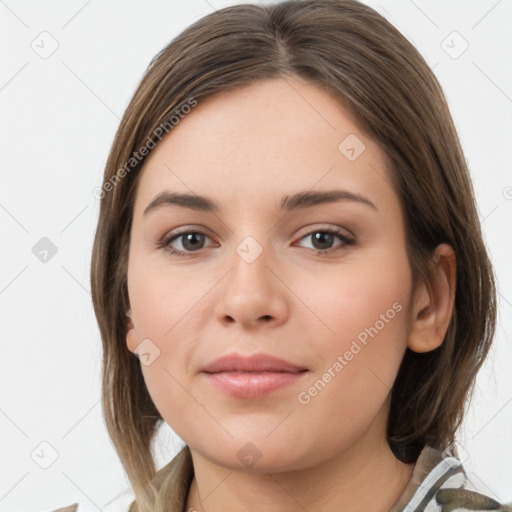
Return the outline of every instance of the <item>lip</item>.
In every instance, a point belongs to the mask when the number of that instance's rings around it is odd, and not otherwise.
[[[257,354],[250,356],[243,356],[239,354],[229,354],[214,361],[201,369],[201,373],[207,380],[211,384],[226,394],[239,398],[254,398],[263,396],[302,380],[308,372],[308,369],[279,358],[266,354]]]
[[[201,371],[208,373],[229,372],[282,372],[293,373],[308,369],[297,365],[290,362],[264,353],[260,353],[249,356],[245,356],[235,353],[231,353],[219,358],[201,369]]]

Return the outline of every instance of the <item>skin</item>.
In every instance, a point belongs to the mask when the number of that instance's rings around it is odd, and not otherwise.
[[[392,187],[383,151],[362,133],[338,102],[323,90],[294,77],[254,83],[200,102],[153,151],[145,162],[136,196],[129,253],[128,288],[131,310],[126,341],[132,353],[147,338],[157,359],[141,367],[148,390],[164,419],[191,449],[195,472],[186,507],[201,511],[342,511],[387,511],[395,503],[409,481],[414,465],[405,465],[395,458],[386,441],[390,390],[407,346],[418,352],[433,350],[442,343],[452,311],[455,285],[455,258],[450,245],[440,245],[434,255],[438,265],[429,290],[424,282],[414,289],[406,252],[404,222],[399,198]],[[296,383],[257,399],[231,398],[209,384],[200,372],[200,367],[232,351],[244,354],[267,353],[305,367],[309,371]],[[397,302],[402,307],[367,343],[306,405],[298,401],[298,394],[307,390],[348,350],[361,332],[373,325]],[[364,195],[378,210],[356,201],[338,201],[284,213],[277,210],[282,196],[304,191],[341,189]],[[214,214],[168,205],[143,216],[144,208],[164,189],[207,196],[220,204],[221,212]],[[157,242],[178,228],[207,234],[192,245],[182,236],[169,243],[187,255],[173,256]],[[352,162],[337,148],[350,133],[365,144],[365,150]],[[240,256],[236,248],[250,235],[263,251],[251,264]],[[323,244],[315,242],[314,233],[336,227],[357,241],[347,246],[336,236]],[[250,441],[262,457],[249,468],[236,454]],[[328,256],[316,252],[334,250]]]

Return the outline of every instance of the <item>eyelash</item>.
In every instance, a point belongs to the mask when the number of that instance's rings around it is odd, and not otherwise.
[[[339,237],[343,244],[333,249],[321,250],[312,249],[315,255],[323,256],[340,251],[346,246],[355,246],[356,240],[348,237],[340,230],[333,228],[326,228],[324,229],[316,229],[305,234],[301,238],[301,240],[315,233],[327,233],[335,235]],[[189,234],[199,234],[207,236],[209,239],[208,235],[200,230],[191,230],[189,231],[175,232],[168,235],[158,242],[157,246],[164,249],[169,252],[170,255],[177,256],[188,256],[201,251],[199,250],[195,251],[181,251],[169,247],[170,243],[177,239],[181,236]]]

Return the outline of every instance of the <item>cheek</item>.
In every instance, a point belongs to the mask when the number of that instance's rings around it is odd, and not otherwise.
[[[348,349],[352,341],[358,339],[364,347],[364,341],[381,340],[372,344],[378,351],[390,344],[399,345],[399,352],[405,345],[407,322],[407,311],[412,283],[409,265],[405,252],[387,248],[347,262],[318,273],[305,273],[293,283],[294,289],[298,296],[306,298],[305,302],[309,309],[310,322],[316,326],[317,334],[312,340],[323,348],[333,347],[337,350]]]
[[[297,417],[301,417],[301,434],[304,438],[316,436],[321,445],[321,439],[331,439],[329,450],[341,449],[350,445],[375,422],[376,417],[383,421],[381,412],[387,401],[405,351],[407,330],[405,299],[407,295],[396,288],[376,286],[368,281],[371,286],[366,293],[350,294],[351,299],[344,302],[345,309],[324,316],[326,322],[336,333],[329,336],[318,337],[317,353],[321,353],[322,366],[301,389],[296,400],[298,411]],[[381,428],[386,429],[384,422]]]
[[[131,305],[135,315],[138,320],[139,336],[151,338],[163,345],[160,349],[165,349],[176,340],[184,341],[179,331],[184,329],[183,325],[190,321],[190,317],[194,315],[194,307],[208,291],[208,287],[211,283],[202,285],[202,276],[191,279],[191,271],[182,271],[168,263],[162,250],[146,257],[135,253],[130,262],[128,285]]]
[[[190,376],[187,372],[196,346],[198,329],[205,317],[204,306],[202,301],[211,287],[211,283],[201,284],[201,279],[192,282],[189,274],[170,270],[141,260],[139,267],[134,257],[130,270],[129,279],[130,303],[134,314],[139,343],[145,342],[149,356],[150,364],[141,364],[142,373],[149,393],[159,412],[178,434],[187,437],[187,430],[191,425],[181,426],[182,419],[190,417],[194,402],[188,391]],[[202,410],[198,409],[194,414],[200,415]]]
[[[370,417],[381,407],[391,389],[406,348],[408,329],[408,310],[411,282],[409,266],[405,253],[382,254],[363,265],[339,266],[339,275],[332,273],[321,289],[310,279],[303,283],[302,294],[307,292],[308,304],[318,314],[319,322],[314,318],[315,327],[309,334],[319,356],[320,367],[308,384],[313,387],[304,387],[303,403],[311,404],[321,418],[320,410],[336,404],[342,408],[361,411],[365,408]]]

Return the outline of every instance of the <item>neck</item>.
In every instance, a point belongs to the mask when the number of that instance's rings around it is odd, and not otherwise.
[[[195,475],[190,488],[186,510],[201,512],[232,512],[242,510],[249,512],[295,512],[309,510],[320,512],[349,510],[353,512],[388,512],[398,499],[410,480],[415,464],[405,464],[396,459],[389,447],[383,429],[378,436],[372,436],[372,428],[349,448],[316,465],[305,469],[276,473],[249,473],[233,470],[217,465],[191,449]]]

